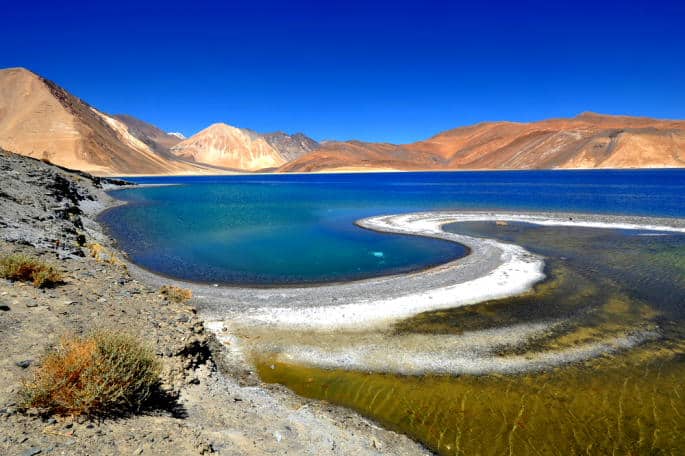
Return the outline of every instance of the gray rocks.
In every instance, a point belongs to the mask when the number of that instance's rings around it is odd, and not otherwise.
[[[319,148],[319,143],[312,139],[301,133],[290,135],[283,132],[275,132],[262,135],[267,142],[279,152],[286,161],[291,161],[296,159],[307,153]]]
[[[33,362],[33,360],[29,359],[25,359],[27,360],[22,360],[15,363],[16,366],[21,368],[24,369],[28,368]]]

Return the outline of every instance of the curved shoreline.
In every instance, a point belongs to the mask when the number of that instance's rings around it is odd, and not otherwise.
[[[436,211],[372,217],[355,222],[362,228],[378,231],[432,237],[462,244],[471,250],[469,255],[430,269],[408,274],[324,286],[276,289],[215,287],[171,280],[137,269],[147,282],[176,284],[193,290],[198,308],[208,327],[224,345],[231,359],[238,365],[250,365],[249,354],[253,349],[279,352],[291,362],[326,368],[358,369],[406,374],[476,374],[489,372],[510,373],[542,369],[628,348],[658,336],[654,332],[638,331],[598,344],[570,350],[536,354],[532,359],[493,359],[491,349],[456,359],[443,350],[415,353],[416,359],[407,364],[406,352],[401,353],[402,339],[392,339],[398,350],[388,346],[388,341],[361,345],[345,343],[345,334],[360,334],[389,327],[396,322],[423,312],[475,304],[490,299],[511,297],[527,291],[543,279],[544,259],[518,246],[493,240],[450,233],[442,229],[447,224],[471,221],[509,221],[548,225],[685,233],[685,220],[561,213],[511,213]],[[260,334],[268,335],[272,330],[287,336],[288,331],[339,334],[343,337],[339,349],[325,350],[294,339],[289,341],[259,342]],[[455,338],[442,341],[448,345],[460,342]],[[516,329],[516,333],[529,330],[534,326]],[[500,338],[493,338],[489,343],[496,346]],[[546,322],[543,326],[548,329],[554,322]],[[383,355],[374,360],[374,353]],[[509,332],[516,328],[504,328]]]
[[[447,224],[468,221],[511,221],[550,225],[679,232],[685,232],[685,220],[585,214],[434,211],[366,218],[356,222],[360,227],[377,231],[432,237],[462,244],[471,250],[469,255],[429,269],[407,274],[316,286],[272,288],[210,286],[163,277],[133,265],[133,272],[143,280],[157,284],[176,284],[192,290],[201,313],[214,326],[223,321],[231,321],[233,326],[275,326],[281,328],[317,330],[357,330],[388,325],[393,322],[422,312],[471,304],[485,300],[514,296],[530,289],[543,278],[544,259],[518,246],[487,239],[478,238],[445,232],[441,227]]]
[[[231,321],[240,326],[275,326],[281,328],[316,330],[358,330],[387,325],[398,320],[426,311],[475,303],[483,300],[511,296],[525,291],[544,278],[542,258],[527,251],[521,247],[496,241],[443,232],[439,227],[447,222],[442,220],[431,222],[423,217],[402,228],[393,228],[380,222],[376,224],[364,223],[366,228],[386,232],[396,232],[441,239],[462,244],[470,249],[469,255],[429,269],[407,274],[311,287],[265,288],[215,287],[166,279],[138,268],[136,272],[146,281],[157,279],[160,283],[175,283],[192,290],[201,313],[210,321]]]

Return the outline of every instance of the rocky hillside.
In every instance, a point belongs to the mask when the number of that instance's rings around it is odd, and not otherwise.
[[[312,139],[301,133],[290,135],[283,132],[275,132],[262,135],[271,146],[275,148],[286,161],[289,162],[319,148],[319,143]]]
[[[99,111],[52,82],[22,68],[0,70],[0,147],[30,157],[48,160],[52,163],[101,175],[158,174],[199,174],[216,171],[204,166],[185,162],[159,154],[148,144],[129,132],[124,123]]]
[[[351,169],[391,169],[402,170],[435,169],[520,169],[685,167],[685,121],[671,121],[621,116],[613,116],[585,113],[570,119],[554,119],[531,123],[491,122],[446,131],[424,141],[403,145],[354,142],[327,142],[319,149],[285,165],[279,170],[286,172],[302,172]]]
[[[173,157],[169,150],[185,138],[180,137],[178,133],[167,133],[155,126],[127,114],[119,114],[111,116],[123,123],[131,134],[140,140],[157,153],[163,156],[169,157]]]

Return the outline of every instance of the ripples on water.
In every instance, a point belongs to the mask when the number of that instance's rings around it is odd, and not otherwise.
[[[382,347],[377,353],[391,353],[400,346],[406,357],[432,355],[438,365],[456,358],[489,366],[492,360],[503,365],[513,359],[533,362],[596,346],[610,347],[589,360],[543,369],[528,369],[509,373],[490,370],[478,375],[437,375],[429,369],[422,375],[398,375],[389,364],[371,364],[367,370],[326,369],[291,362],[282,352],[269,352],[269,335],[254,345],[259,372],[266,381],[283,383],[299,394],[351,407],[389,427],[412,436],[440,454],[678,454],[685,446],[685,235],[644,236],[641,232],[569,227],[544,227],[515,223],[504,226],[481,222],[456,224],[447,228],[464,234],[489,237],[519,244],[546,257],[548,279],[526,295],[449,310],[425,313],[401,322],[384,334],[277,334],[279,347],[306,343],[327,350],[364,350],[369,346]],[[628,349],[614,341],[647,334],[637,346]],[[507,329],[530,328],[537,324],[544,329],[518,338]],[[486,350],[474,335],[481,331],[492,331]],[[441,346],[441,341],[461,339],[468,341],[461,345]]]

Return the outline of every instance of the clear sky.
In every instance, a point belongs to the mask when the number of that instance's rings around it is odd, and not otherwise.
[[[422,139],[447,129],[488,120],[524,121],[571,116],[583,111],[684,119],[685,115],[685,2],[578,1],[436,2],[317,1],[175,2],[114,1],[52,2],[6,1],[0,10],[0,67],[24,66],[56,82],[105,112],[131,114],[166,129],[190,135],[217,121],[261,131],[302,131],[317,139],[355,139],[401,143]]]

